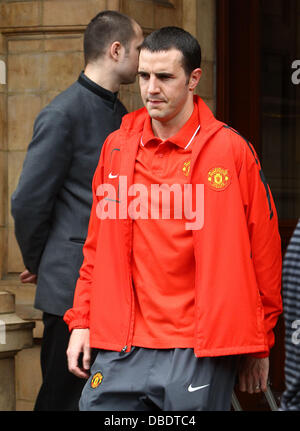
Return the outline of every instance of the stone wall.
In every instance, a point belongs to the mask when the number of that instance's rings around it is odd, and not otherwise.
[[[103,9],[114,9],[129,14],[139,22],[146,34],[157,28],[167,25],[178,25],[189,31],[198,38],[203,50],[203,77],[197,91],[214,111],[215,109],[215,17],[215,0],[173,0],[167,1],[139,0],[0,0],[0,59],[6,63],[7,85],[0,85],[0,275],[0,290],[5,290],[14,294],[16,299],[16,313],[24,319],[34,320],[36,324],[34,335],[35,344],[31,349],[18,352],[16,359],[16,410],[31,410],[40,384],[39,359],[39,345],[42,333],[41,314],[32,308],[35,286],[21,286],[18,280],[18,274],[24,269],[22,259],[14,235],[13,219],[10,214],[10,197],[17,184],[29,141],[31,137],[34,120],[39,111],[56,95],[76,79],[83,67],[82,36],[85,27],[93,16]],[[129,111],[142,107],[137,83],[120,89],[120,97]]]

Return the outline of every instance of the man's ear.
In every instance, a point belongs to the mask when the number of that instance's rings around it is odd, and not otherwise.
[[[116,61],[118,61],[121,52],[122,46],[120,42],[118,41],[114,41],[116,42],[113,42],[110,48],[110,54],[112,58]]]
[[[188,86],[189,84],[189,89],[190,91],[194,91],[198,84],[201,78],[202,74],[202,69],[200,68],[194,69],[190,76]]]

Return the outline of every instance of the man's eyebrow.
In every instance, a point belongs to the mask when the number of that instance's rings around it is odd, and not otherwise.
[[[154,74],[158,77],[173,77],[174,75],[170,72],[158,72]]]
[[[172,77],[174,76],[173,73],[169,72],[165,72],[161,71],[163,72],[159,72],[153,73],[157,76],[155,77]],[[150,75],[150,72],[144,71],[145,70],[140,70],[139,69],[138,74],[145,74]]]

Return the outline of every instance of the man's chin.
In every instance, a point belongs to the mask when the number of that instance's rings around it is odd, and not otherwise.
[[[147,108],[148,113],[151,118],[154,119],[161,120],[163,118],[163,114],[156,109],[154,108]]]
[[[159,122],[164,123],[168,121],[168,119],[165,114],[157,112],[157,110],[148,110],[148,113],[152,120],[155,120]]]
[[[127,77],[122,80],[121,85],[125,85],[134,84],[136,81],[137,76],[135,75],[136,76]]]

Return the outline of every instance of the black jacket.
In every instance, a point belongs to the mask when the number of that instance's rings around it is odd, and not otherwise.
[[[128,112],[114,94],[100,87],[81,73],[78,80],[42,110],[35,121],[33,137],[27,152],[18,186],[12,197],[12,213],[15,223],[15,234],[22,253],[25,266],[31,272],[38,275],[38,281],[35,302],[35,307],[52,314],[63,315],[68,308],[72,307],[74,290],[83,258],[82,249],[86,237],[92,201],[91,185],[94,172],[97,166],[102,146],[107,136],[120,127],[122,116]]]

